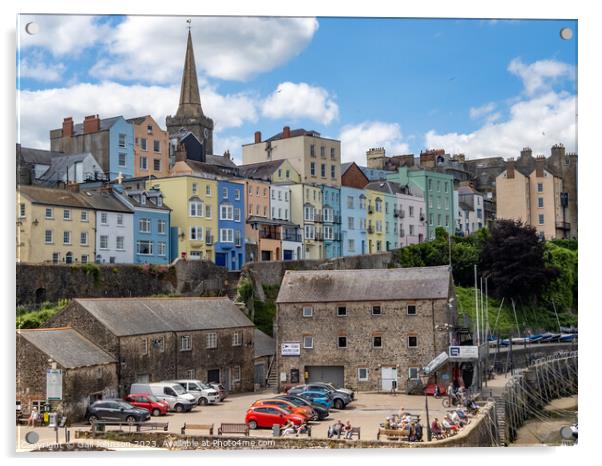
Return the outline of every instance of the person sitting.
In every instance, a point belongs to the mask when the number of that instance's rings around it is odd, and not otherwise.
[[[345,439],[352,439],[352,430],[353,428],[349,420],[348,420],[345,425],[343,429],[343,430],[345,434]]]
[[[435,418],[431,423],[431,433],[433,437],[439,439],[443,438],[443,433],[442,428],[438,420],[438,418]]]
[[[344,426],[341,420],[337,420],[336,423],[329,427],[327,435],[328,438],[333,438],[331,437],[337,436],[337,438],[340,438]]]
[[[457,426],[452,423],[450,418],[446,415],[443,419],[442,422],[442,426],[446,436],[454,435],[458,430],[458,426]]]
[[[414,422],[413,421],[410,425],[409,441],[411,442],[415,442],[417,441],[416,436],[416,423]]]
[[[283,427],[282,425],[282,434],[280,435],[284,436],[293,434],[297,433],[294,423],[289,420]]]
[[[301,434],[305,434],[309,431],[308,427],[306,423],[303,423],[297,427],[296,431],[297,435]]]
[[[415,437],[417,442],[421,442],[422,441],[423,433],[423,428],[420,422],[418,421],[417,420],[415,427]]]
[[[35,427],[36,422],[39,420],[39,415],[38,411],[36,407],[33,407],[32,409],[29,417],[27,423],[28,426]]]
[[[474,400],[469,398],[467,398],[465,402],[465,406],[469,413],[474,414],[478,413],[478,406]]]
[[[460,407],[456,409],[455,412],[461,420],[462,420],[466,423],[469,423],[470,421],[465,411],[462,407]]]
[[[461,428],[462,426],[463,428],[466,423],[461,419],[456,411],[452,411],[449,417],[453,423]]]

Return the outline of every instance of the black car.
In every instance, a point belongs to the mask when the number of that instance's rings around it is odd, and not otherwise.
[[[85,416],[88,422],[92,423],[97,420],[119,422],[126,422],[130,423],[147,421],[150,417],[150,412],[145,409],[135,407],[128,403],[121,400],[101,400],[97,401],[88,407]]]
[[[329,410],[324,407],[317,404],[309,401],[301,397],[293,395],[282,395],[275,398],[286,400],[289,401],[297,406],[308,406],[312,408],[317,414],[318,418],[317,420],[321,420],[326,419],[329,415]]]

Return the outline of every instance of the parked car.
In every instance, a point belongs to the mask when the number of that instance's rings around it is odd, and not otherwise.
[[[98,420],[105,421],[126,422],[130,423],[147,421],[150,417],[150,412],[146,409],[135,407],[125,401],[117,399],[109,399],[105,400],[100,400],[95,402],[87,408],[85,417],[88,422],[92,423]]]
[[[245,418],[245,422],[251,430],[260,427],[272,428],[273,425],[278,425],[282,426],[290,421],[296,425],[301,425],[305,423],[305,418],[297,414],[287,412],[284,410],[275,406],[252,406],[247,411]]]
[[[203,384],[200,380],[190,379],[178,379],[180,380],[168,381],[181,385],[184,389],[187,392],[198,398],[198,404],[200,405],[215,404],[220,400],[218,392],[209,386]]]
[[[299,396],[291,395],[281,395],[276,397],[277,399],[281,399],[290,401],[298,406],[304,405],[309,406],[316,412],[317,416],[317,420],[321,420],[326,419],[329,415],[329,410],[323,406],[312,402]]]
[[[220,399],[220,401],[223,401],[227,396],[227,392],[225,388],[221,383],[215,382],[210,382],[206,384],[218,392]]]
[[[312,403],[317,404],[328,410],[330,410],[333,406],[333,401],[328,395],[323,392],[313,391],[302,391],[304,392],[299,392],[297,396],[307,400]]]
[[[167,401],[157,399],[157,398],[152,395],[146,394],[130,394],[125,397],[125,401],[135,407],[145,409],[150,412],[152,416],[166,415],[169,410],[169,405]]]
[[[307,391],[318,392],[322,393],[326,395],[332,400],[334,408],[340,410],[345,408],[347,404],[351,403],[351,398],[347,395],[320,385],[307,384],[309,385],[299,385],[292,388],[288,391],[288,394],[297,395],[301,393]]]
[[[192,395],[185,392],[181,385],[172,383],[136,383],[131,385],[130,393],[143,393],[153,395],[158,399],[166,401],[169,405],[171,411],[182,412],[188,412],[196,405],[197,399]]]
[[[298,406],[291,402],[286,400],[278,399],[272,398],[274,399],[268,399],[255,401],[251,406],[276,406],[283,409],[283,410],[298,414],[305,417],[308,421],[318,417],[314,410],[310,407],[306,406]]]
[[[353,401],[355,398],[355,394],[353,390],[341,387],[339,388],[335,387],[334,384],[325,382],[313,382],[309,384],[307,384],[309,389],[312,389],[312,387],[321,386],[339,392],[348,396]]]

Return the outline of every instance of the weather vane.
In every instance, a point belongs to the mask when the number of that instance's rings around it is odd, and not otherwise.
[[[189,18],[185,21],[187,22],[189,31],[191,30],[191,19]]]

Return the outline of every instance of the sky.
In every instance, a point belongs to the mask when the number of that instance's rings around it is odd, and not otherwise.
[[[227,148],[240,163],[241,145],[252,142],[255,130],[268,138],[286,126],[316,130],[326,137],[342,140],[342,162],[354,161],[365,166],[367,149],[384,146],[388,155],[418,153],[422,150],[440,148],[472,158],[487,156],[517,157],[522,147],[531,147],[536,154],[549,154],[551,145],[562,142],[570,152],[577,152],[577,22],[573,20],[494,20],[355,18],[192,17],[191,28],[204,113],[215,120],[214,153],[222,154]],[[166,115],[176,113],[188,29],[185,17],[25,15],[19,17],[17,58],[18,142],[27,147],[49,148],[48,130],[61,127],[63,118],[70,115],[79,123],[85,115],[99,114],[101,118],[122,115],[126,118],[150,114],[164,127]],[[40,29],[34,36],[25,32],[25,24],[35,21]],[[561,28],[571,28],[574,38],[564,41],[560,36]]]

